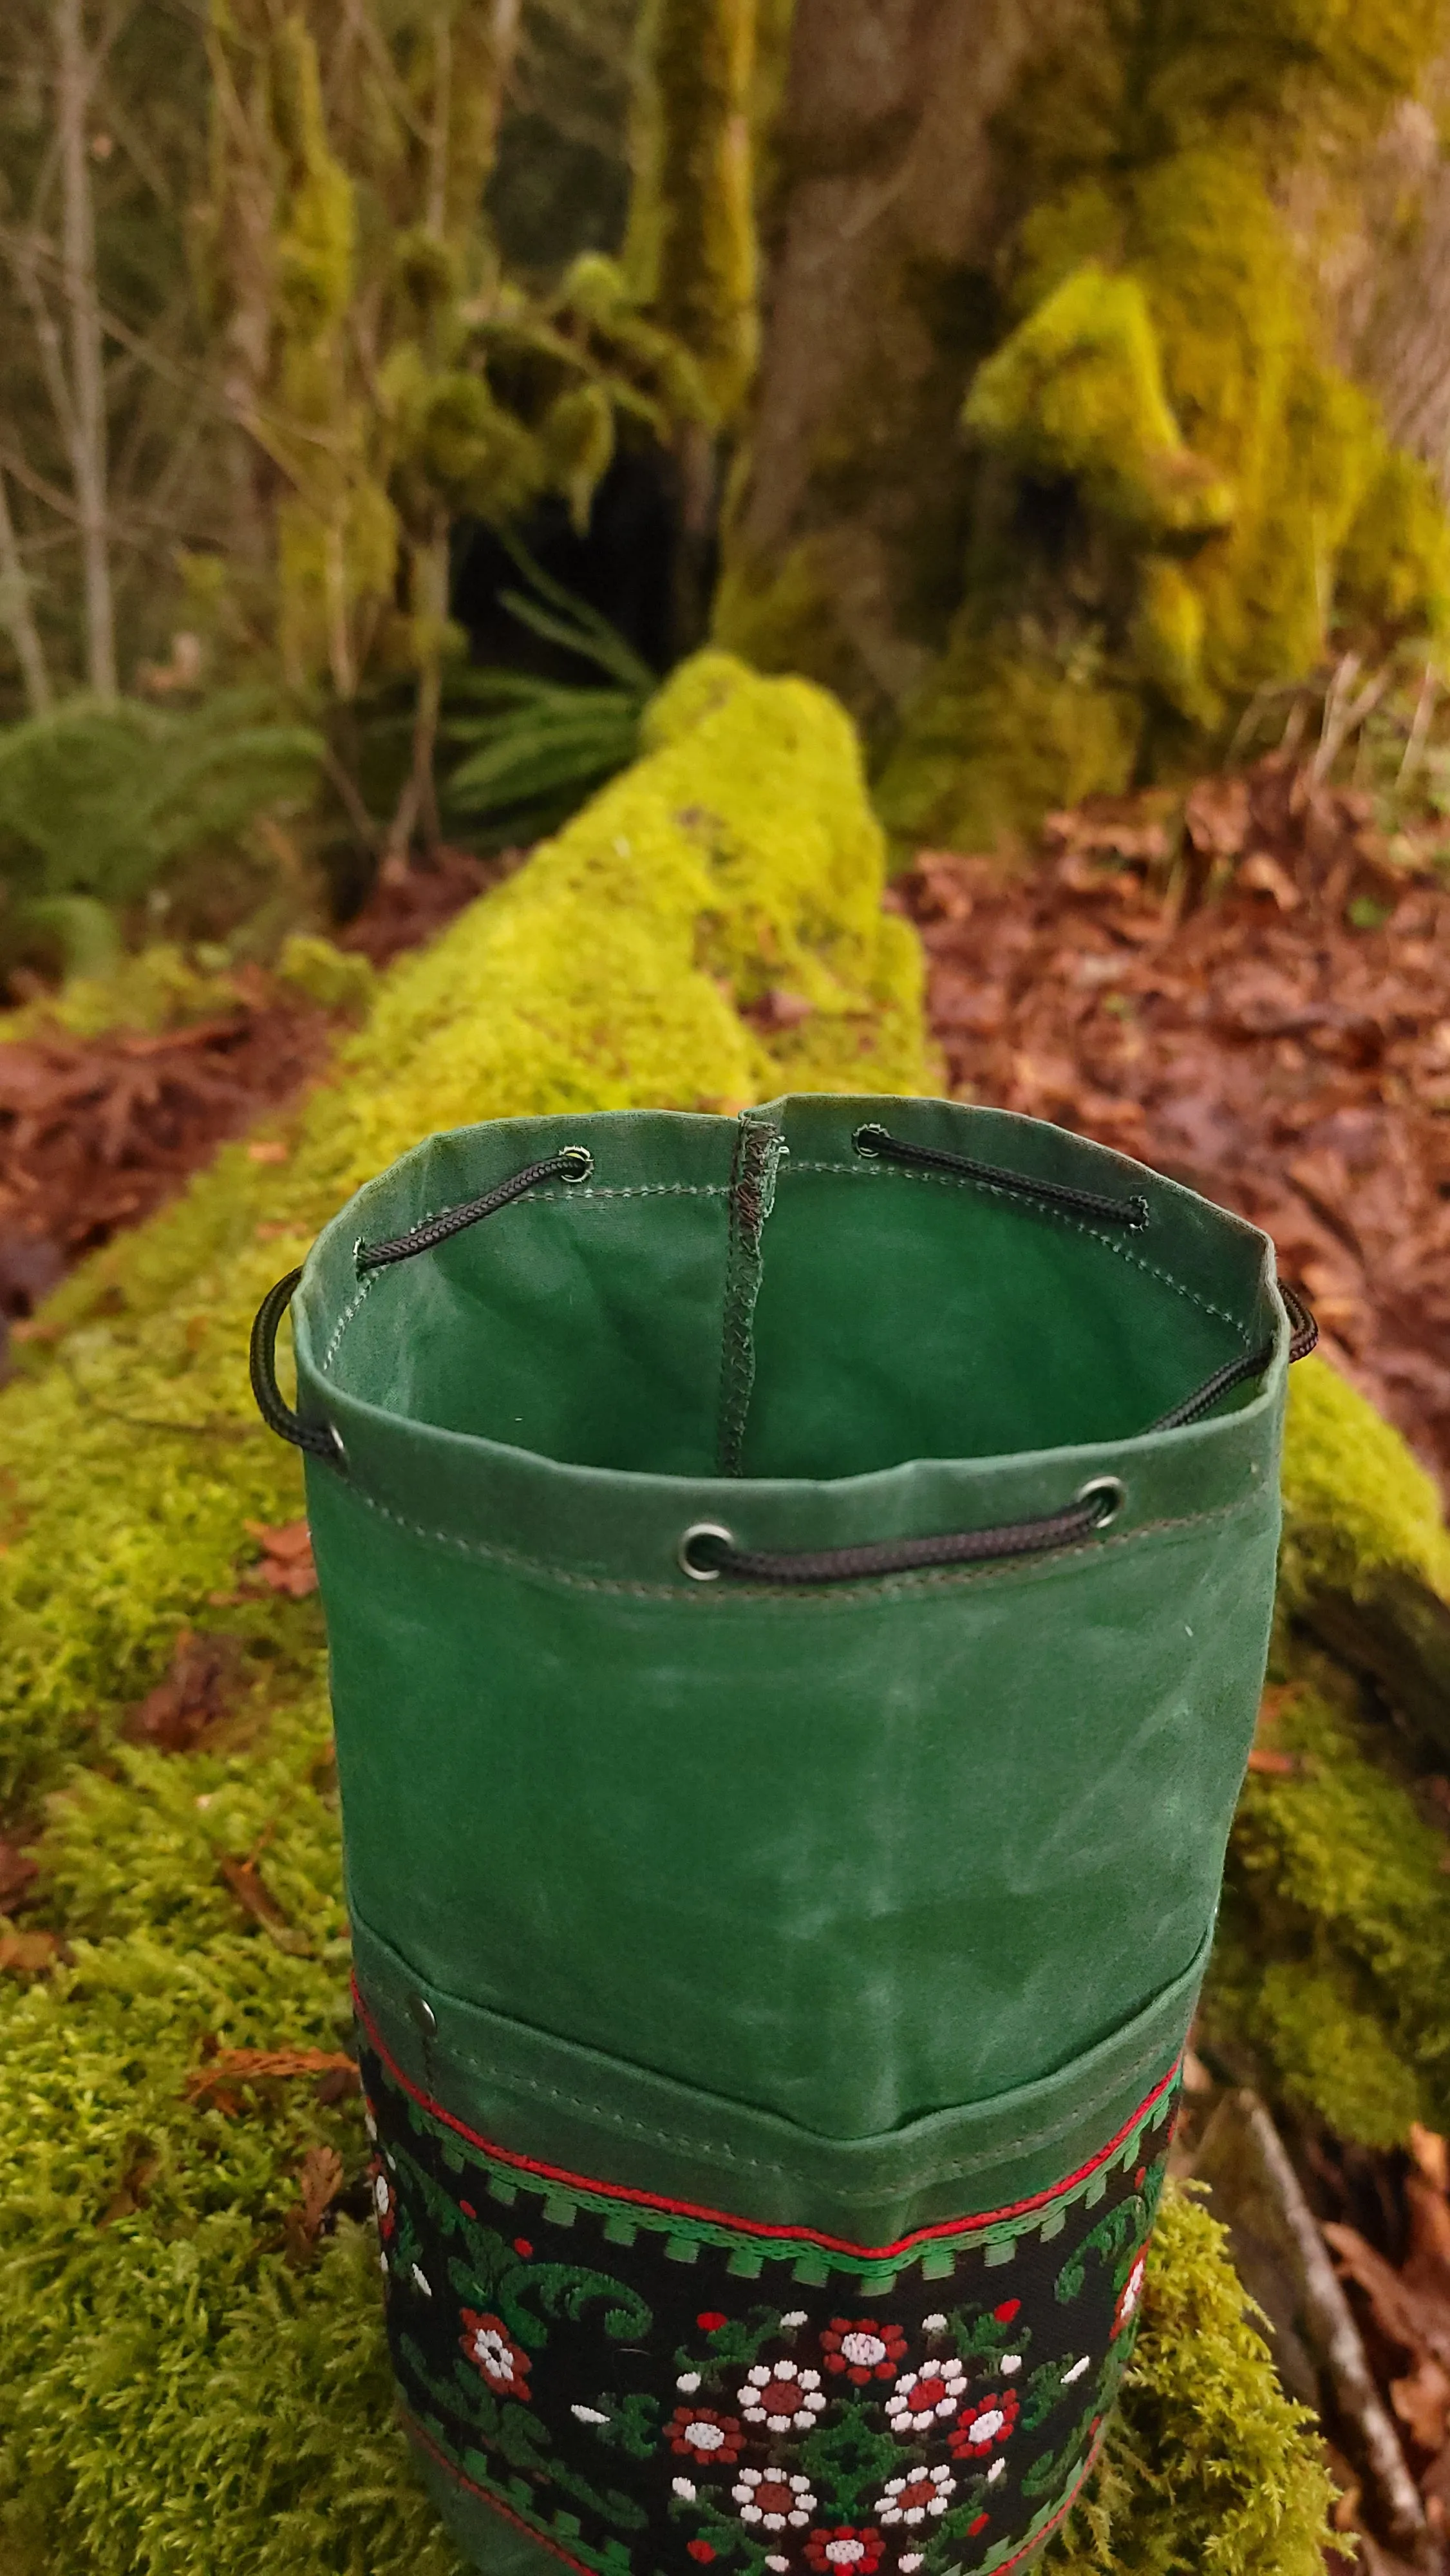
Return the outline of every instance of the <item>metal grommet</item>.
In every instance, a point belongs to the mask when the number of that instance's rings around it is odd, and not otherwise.
[[[331,1440],[337,1464],[345,1469],[347,1465],[347,1451],[343,1440],[335,1425],[330,1424],[326,1426]]]
[[[855,1130],[852,1137],[852,1144],[857,1153],[869,1159],[877,1155],[881,1143],[887,1141],[886,1132],[877,1122],[867,1122]]]
[[[589,1180],[593,1173],[592,1155],[587,1148],[575,1145],[562,1148],[559,1160],[566,1166],[561,1177],[567,1182],[574,1184]]]
[[[415,1995],[411,2001],[411,2008],[414,2019],[425,2035],[431,2035],[437,2031],[437,2018],[430,2004],[420,1995]]]
[[[712,1582],[719,1579],[721,1569],[719,1565],[698,1562],[692,1552],[699,1541],[710,1540],[732,1550],[735,1544],[732,1533],[721,1525],[703,1523],[691,1525],[682,1535],[677,1550],[677,1560],[684,1573],[696,1582]]]
[[[1120,1478],[1112,1475],[1102,1475],[1086,1481],[1073,1498],[1076,1506],[1101,1503],[1102,1508],[1095,1510],[1095,1524],[1100,1529],[1106,1528],[1120,1514],[1127,1501],[1126,1487]]]

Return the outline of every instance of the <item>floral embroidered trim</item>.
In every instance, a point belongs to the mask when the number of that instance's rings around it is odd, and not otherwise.
[[[1148,2238],[1166,2164],[1170,2103],[1160,2102],[1142,2162],[1101,2167],[1103,2187],[1049,2226],[1005,2240],[982,2230],[878,2272],[858,2310],[828,2289],[831,2264],[782,2245],[792,2287],[761,2277],[768,2254],[738,2226],[647,2227],[605,2191],[585,2197],[524,2183],[396,2080],[367,2044],[361,2063],[377,2154],[373,2192],[394,2364],[408,2418],[438,2469],[590,2576],[690,2576],[719,2562],[721,2576],[998,2576],[1033,2554],[1087,2469],[1133,2342]],[[505,2213],[525,2188],[538,2197],[525,2236]]]
[[[393,2083],[424,2111],[515,2180],[517,2189],[569,2194],[584,2208],[625,2204],[640,2226],[680,2224],[693,2234],[723,2229],[724,2237],[708,2236],[706,2241],[734,2243],[747,2236],[782,2251],[813,2247],[834,2258],[834,2268],[869,2271],[992,2229],[1005,2241],[1046,2219],[1048,2233],[1059,2210],[1075,2197],[1095,2199],[1100,2179],[1115,2162],[1133,2162],[1141,2136],[1174,2109],[1181,2073],[1180,2058],[1115,2134],[1090,2159],[1053,2186],[1002,2208],[926,2225],[887,2245],[870,2247],[802,2226],[772,2225],[555,2167],[490,2141],[413,2083],[392,2057],[355,1982],[352,1997],[361,2031]]]

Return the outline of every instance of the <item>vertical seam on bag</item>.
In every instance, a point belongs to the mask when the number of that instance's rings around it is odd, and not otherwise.
[[[776,1180],[785,1145],[778,1125],[747,1109],[737,1126],[730,1184],[717,1437],[717,1472],[723,1476],[740,1476],[745,1427],[755,1378],[754,1314],[762,1278],[764,1233],[774,1202]]]
[[[1174,1274],[1145,1260],[1121,1241],[1044,1202],[1033,1211],[1096,1242],[1119,1258],[1172,1290],[1204,1312],[1225,1323],[1246,1350],[1253,1345],[1249,1329],[1226,1310],[1201,1295]],[[822,1160],[792,1162],[792,1172],[838,1173],[859,1181],[877,1181],[883,1177],[955,1190],[978,1188],[1014,1207],[1023,1203],[999,1185],[964,1174],[961,1178],[876,1162],[865,1165]]]

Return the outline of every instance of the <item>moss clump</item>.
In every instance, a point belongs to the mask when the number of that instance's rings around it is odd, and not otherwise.
[[[753,374],[758,341],[752,116],[756,67],[756,0],[649,0],[640,43],[644,73],[635,159],[638,171],[625,261],[638,299],[693,353],[716,413],[726,419],[737,409]]]
[[[1353,1592],[1380,1569],[1403,1568],[1419,1576],[1434,1590],[1450,1597],[1450,1543],[1434,1481],[1415,1459],[1400,1435],[1336,1371],[1313,1357],[1299,1365],[1290,1375],[1283,1469],[1285,1532],[1281,1563],[1281,1593],[1291,1609],[1316,1587]]]
[[[1321,2576],[1333,2492],[1309,2411],[1286,2399],[1227,2253],[1225,2230],[1193,2201],[1170,2191],[1163,2204],[1147,2272],[1141,2330],[1124,2385],[1121,2415],[1109,2435],[1104,2464],[1087,2498],[1044,2558],[1044,2576],[1139,2576]]]
[[[1440,2131],[1450,2122],[1450,2021],[1444,1965],[1450,1954],[1450,1880],[1440,1868],[1444,1836],[1421,1816],[1384,1724],[1363,1719],[1352,1687],[1326,1662],[1294,1648],[1275,1667],[1302,1685],[1277,1718],[1272,1742],[1300,1762],[1294,1776],[1250,1775],[1241,1799],[1230,1844],[1222,1919],[1206,2002],[1206,2029],[1256,2051],[1271,2090],[1320,2118],[1344,2137],[1381,2147],[1401,2141],[1415,2118]]]

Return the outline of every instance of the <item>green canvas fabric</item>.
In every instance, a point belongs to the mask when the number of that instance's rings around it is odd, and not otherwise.
[[[611,2314],[662,2313],[655,2236],[735,2280],[823,2263],[821,2298],[908,2299],[929,2264],[976,2290],[934,2324],[904,2310],[900,2335],[955,2336],[950,2420],[917,2440],[919,2566],[1005,2569],[1036,2549],[1093,2452],[1131,2334],[1130,2292],[1160,2173],[1174,2074],[1212,1932],[1226,1836],[1252,1733],[1272,1607],[1288,1327],[1265,1237],[1162,1178],[1051,1126],[954,1103],[793,1097],[733,1120],[652,1112],[496,1122],[429,1140],[361,1192],[317,1242],[292,1304],[300,1415],[340,1439],[342,1459],[307,1458],[309,1514],[326,1610],[366,2066],[382,2140],[378,2178],[395,2355],[411,2419],[466,2549],[493,2508],[518,2549],[654,2576],[734,2553],[745,2568],[912,2576],[885,2469],[901,2423],[825,2367],[831,2408],[854,2407],[855,2485],[809,2446],[851,2444],[806,2407],[797,2474],[828,2520],[773,2546],[732,2489],[659,2484],[669,2359],[632,2342],[633,2396],[567,2405],[542,2451],[540,2373],[587,2365],[532,2290],[546,2224],[620,2247]],[[1112,1524],[1049,1555],[810,1585],[691,1577],[679,1550],[693,1524],[723,1526],[740,1549],[799,1553],[986,1528],[1058,1512],[1103,1475],[1124,1487]],[[971,1179],[873,1160],[853,1140],[873,1120],[901,1139],[1100,1195],[1146,1200],[1147,1225],[1132,1232]],[[588,1181],[553,1180],[435,1249],[360,1276],[356,1248],[395,1238],[569,1146],[588,1149]],[[965,2439],[972,2372],[994,2367],[992,2279],[1016,2264],[1037,2377],[995,2407],[1001,2464]],[[1188,1428],[1148,1430],[1216,1370],[1271,1343],[1269,1367]],[[540,2193],[517,2255],[483,2211]],[[762,2352],[835,2331],[781,2306]],[[609,2447],[612,2483],[580,2464],[583,2441]],[[1071,2319],[1084,2357],[1046,2352]],[[1066,2418],[1091,2357],[1091,2405]],[[747,2328],[720,2309],[718,2352]]]

